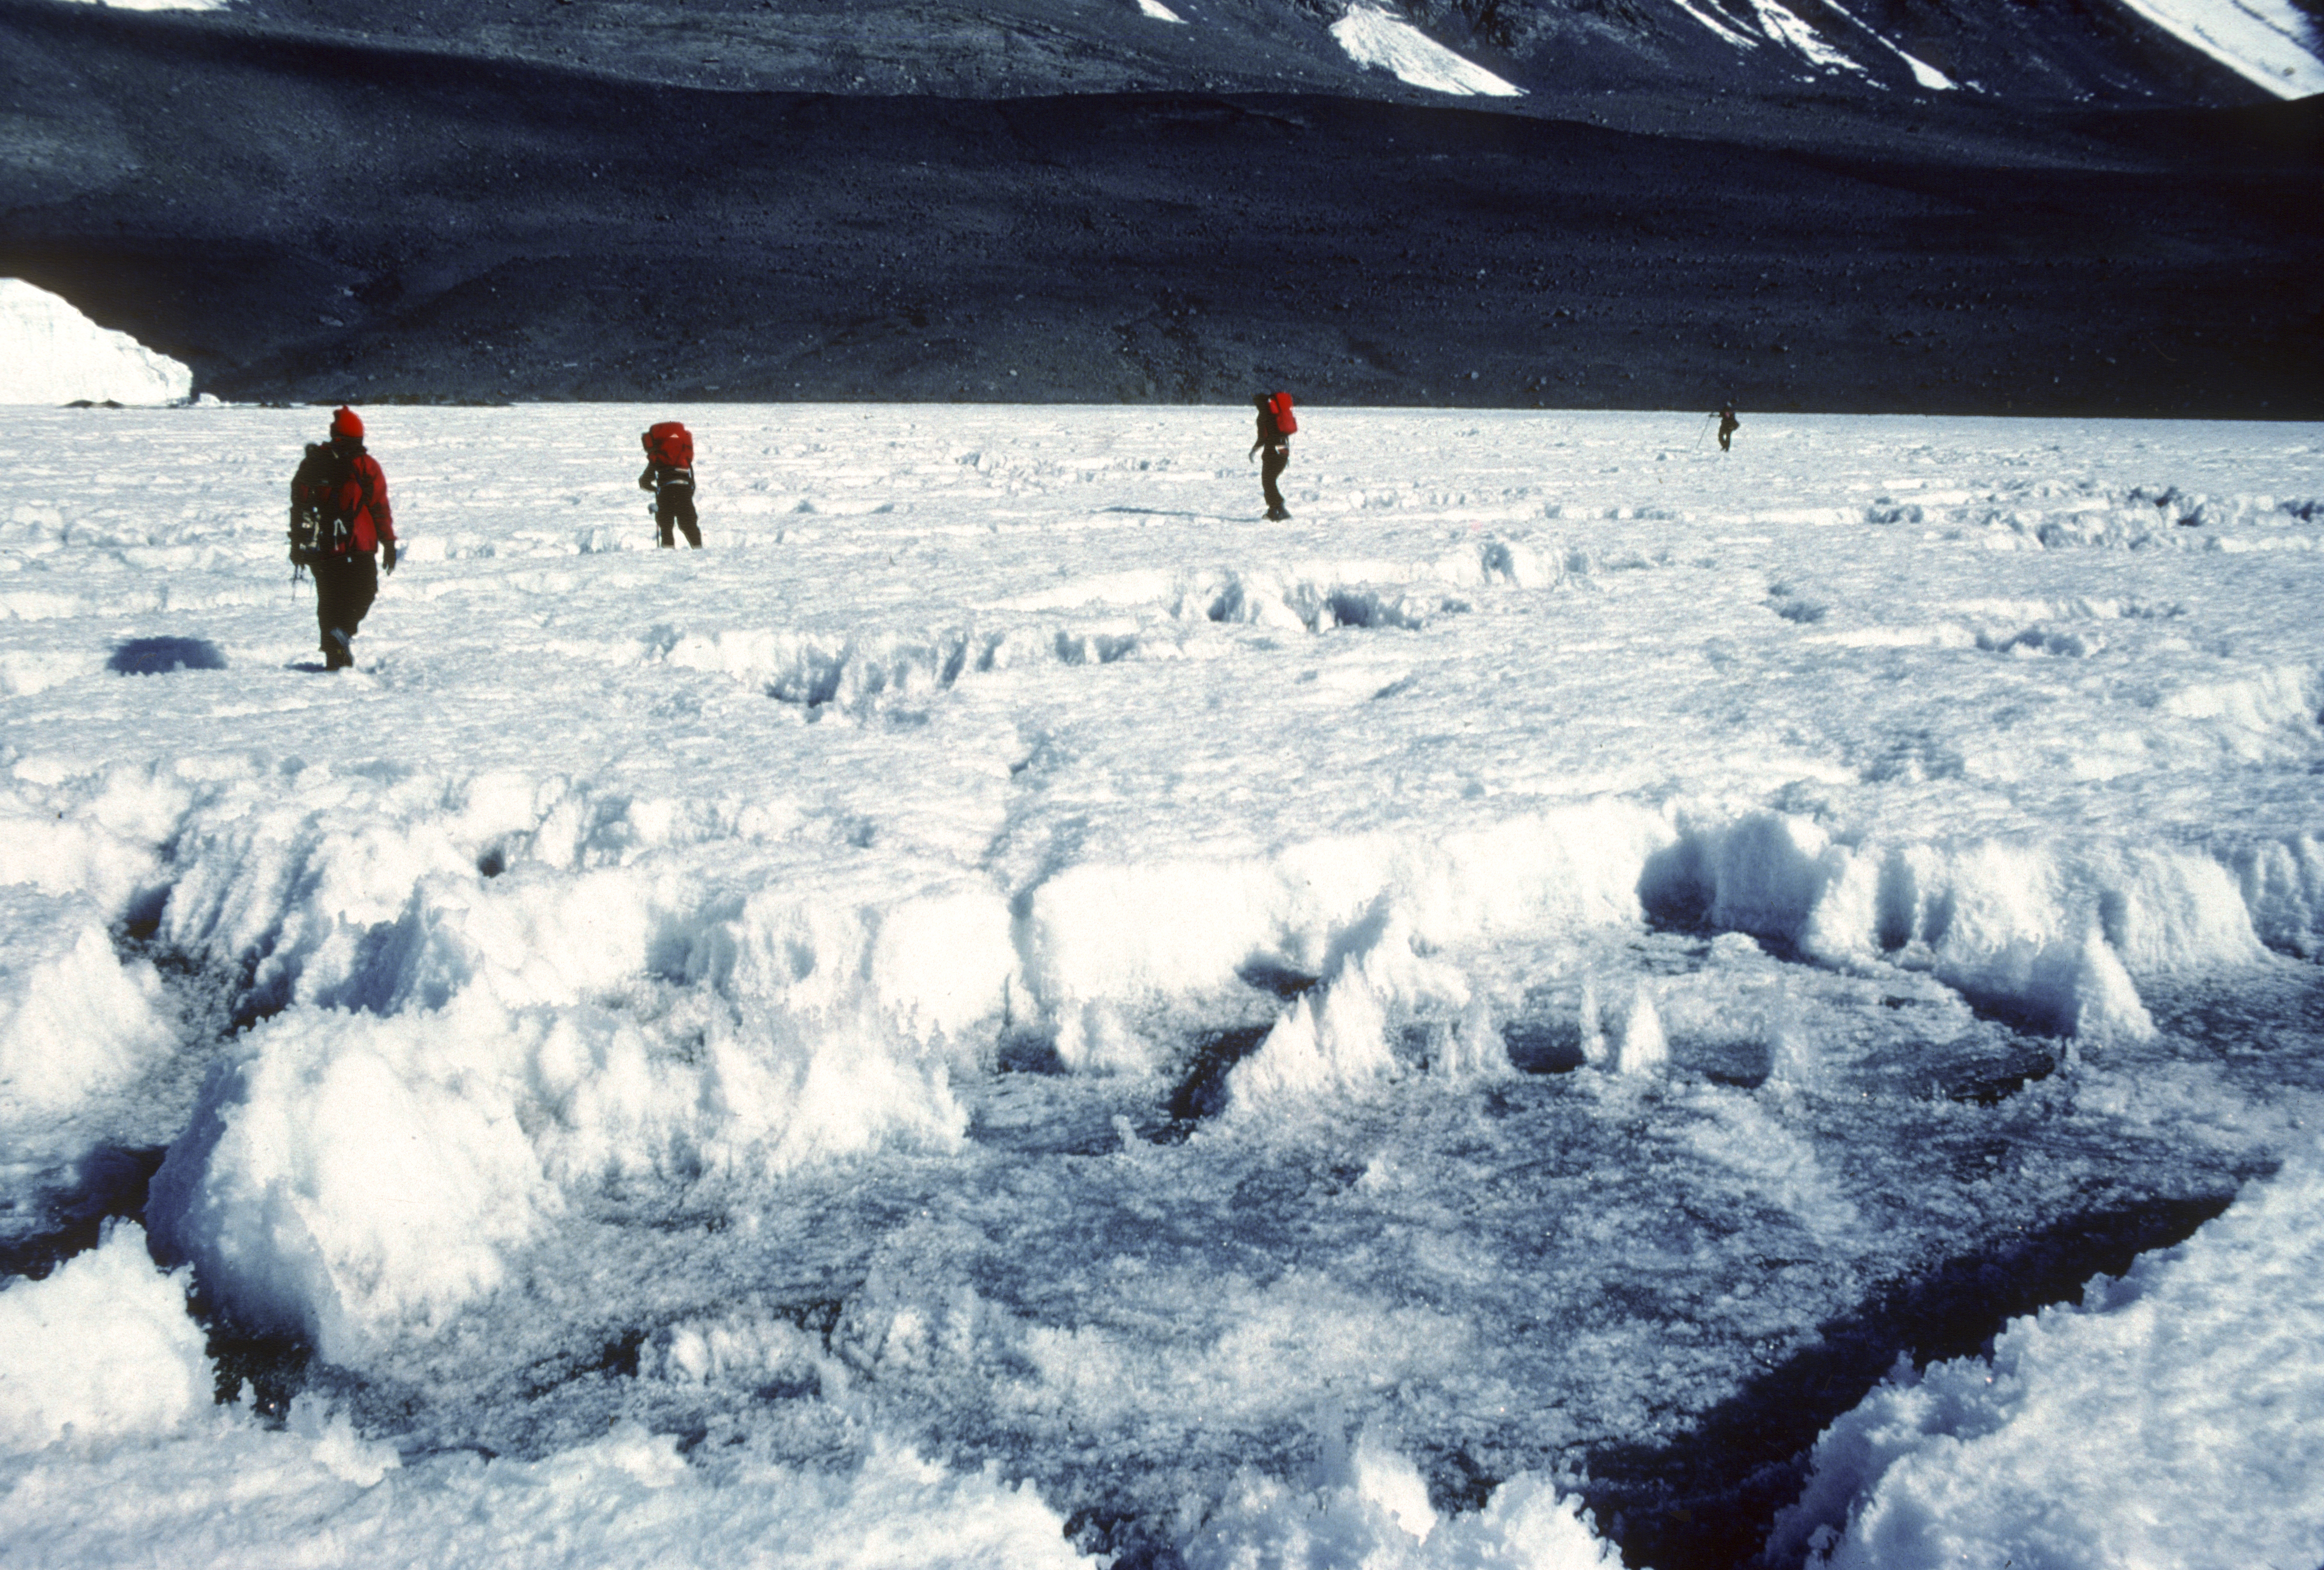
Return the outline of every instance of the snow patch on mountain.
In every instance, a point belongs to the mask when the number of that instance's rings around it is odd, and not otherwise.
[[[2178,38],[2221,61],[2248,79],[2287,99],[2324,92],[2324,60],[2318,57],[2319,41],[2315,28],[2290,0],[2122,0],[2128,8]]]
[[[18,279],[0,279],[0,403],[29,404],[60,403],[80,399],[131,404],[156,404],[181,399],[190,395],[192,377],[189,367],[143,347],[128,335],[101,327],[61,298]]]
[[[1757,49],[1759,41],[1729,27],[1713,12],[1698,7],[1685,0],[1673,0],[1675,5],[1690,17],[1710,30],[1723,41],[1739,49]]]
[[[1912,73],[1918,86],[1928,91],[1954,90],[1958,85],[1941,71],[1905,51],[1864,23],[1835,0],[1827,0],[1832,9],[1866,32],[1877,42],[1904,61]]]
[[[1371,5],[1357,5],[1331,27],[1332,35],[1359,66],[1387,70],[1409,85],[1452,96],[1519,96],[1525,91],[1439,44],[1409,23]]]
[[[1751,0],[1761,24],[1770,37],[1793,48],[1812,65],[1827,70],[1845,70],[1865,75],[1865,68],[1830,44],[1814,29],[1777,0]]]
[[[1941,72],[1914,56],[1890,44],[1891,49],[1905,62],[1920,86],[1931,91],[1945,91],[1957,89],[1958,85]]]

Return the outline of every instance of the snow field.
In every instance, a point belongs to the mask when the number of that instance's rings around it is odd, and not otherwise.
[[[2305,1018],[2319,920],[2317,442],[2305,428],[1753,418],[1729,455],[1689,446],[1692,418],[1314,411],[1295,457],[1292,526],[1259,525],[1233,410],[696,410],[707,551],[654,554],[628,454],[653,409],[371,410],[408,550],[341,678],[311,673],[312,609],[281,562],[281,490],[314,410],[26,411],[0,427],[0,673],[6,673],[0,1118],[39,1160],[12,1170],[23,1229],[97,1152],[168,1144],[144,1221],[241,1332],[293,1336],[334,1371],[345,1446],[388,1439],[406,1465],[360,1489],[246,1412],[149,1439],[190,1480],[263,1464],[283,1521],[318,1509],[417,1542],[463,1500],[609,1490],[601,1559],[694,1521],[710,1564],[761,1486],[805,1520],[876,1535],[915,1499],[1060,1552],[1075,1510],[1128,1521],[1194,1563],[1599,1563],[1573,1507],[1583,1435],[1649,1433],[1657,1410],[1723,1400],[1741,1366],[1983,1226],[2032,1227],[2103,1197],[2219,1192],[2291,1150],[2320,1088]],[[15,1464],[14,1541],[100,1474],[45,1452]],[[1438,1509],[1455,1453],[1497,1483],[1481,1508]]]

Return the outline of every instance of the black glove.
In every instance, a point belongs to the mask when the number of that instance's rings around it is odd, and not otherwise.
[[[383,541],[382,548],[382,564],[384,571],[392,575],[396,568],[398,557],[397,544],[393,539]]]

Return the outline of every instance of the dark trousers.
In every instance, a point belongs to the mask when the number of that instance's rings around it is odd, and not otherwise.
[[[691,548],[701,548],[701,540],[696,507],[690,489],[669,487],[657,491],[655,518],[659,530],[659,543],[662,547],[674,548],[673,526],[683,532]]]
[[[376,598],[378,582],[377,559],[368,552],[352,551],[346,555],[323,560],[313,565],[321,648],[325,654],[327,668],[338,669],[353,665],[351,644],[360,624]]]
[[[1261,477],[1263,492],[1270,517],[1286,517],[1287,510],[1277,480],[1288,467],[1288,445],[1269,444],[1261,449]]]

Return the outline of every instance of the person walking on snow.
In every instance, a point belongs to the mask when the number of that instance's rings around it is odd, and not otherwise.
[[[310,444],[290,485],[290,559],[312,573],[317,591],[317,612],[326,670],[336,671],[353,666],[352,639],[376,597],[381,568],[392,575],[397,565],[398,548],[383,470],[364,448],[363,420],[344,405],[334,413],[327,444]]]
[[[1286,425],[1278,416],[1278,410],[1289,409],[1287,394],[1255,394],[1253,400],[1257,412],[1257,438],[1250,453],[1261,455],[1261,480],[1268,520],[1287,520],[1290,517],[1277,482],[1289,462],[1289,436],[1296,424]]]
[[[662,548],[674,548],[673,525],[683,531],[690,547],[699,549],[702,544],[694,497],[693,450],[691,435],[678,421],[655,423],[641,438],[649,461],[638,482],[640,487],[655,494],[654,514]]]
[[[1718,441],[1722,451],[1730,450],[1730,439],[1733,433],[1740,425],[1731,403],[1723,404],[1719,415],[1720,422],[1717,432]],[[1699,432],[1696,439],[1699,443],[1700,436]]]

